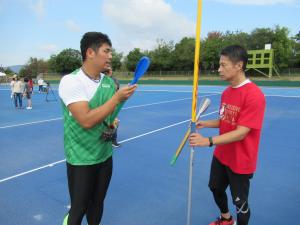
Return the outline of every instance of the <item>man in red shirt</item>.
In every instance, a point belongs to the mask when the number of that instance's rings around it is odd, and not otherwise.
[[[229,185],[233,202],[236,207],[238,225],[247,225],[250,217],[250,211],[248,203],[248,198],[250,181],[256,169],[259,143],[266,103],[264,95],[260,89],[246,77],[245,71],[248,58],[246,50],[240,46],[236,45],[225,47],[221,52],[218,71],[222,80],[228,81],[230,85],[222,94],[219,112],[219,120],[197,121],[197,128],[219,128],[219,135],[212,137],[204,137],[198,133],[191,134],[189,140],[191,146],[211,146],[216,145],[211,165],[209,185],[210,189],[213,193],[214,199],[220,210],[221,216],[209,225],[232,225],[237,224],[229,212],[226,191]]]

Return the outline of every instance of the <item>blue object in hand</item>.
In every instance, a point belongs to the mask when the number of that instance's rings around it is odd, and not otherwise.
[[[150,65],[150,61],[149,57],[145,56],[143,56],[139,61],[137,64],[135,71],[134,77],[132,81],[131,81],[129,85],[133,85],[137,83],[139,79],[140,78],[145,74],[148,69]]]

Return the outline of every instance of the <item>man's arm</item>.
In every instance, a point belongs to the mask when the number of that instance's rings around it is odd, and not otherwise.
[[[234,142],[243,140],[249,132],[251,129],[247,127],[243,126],[236,126],[238,127],[234,130],[224,134],[212,137],[213,144],[215,145],[226,144]],[[198,133],[195,133],[191,134],[189,139],[190,141],[190,146],[198,146],[205,147],[210,145],[210,143],[209,138],[205,137]]]
[[[220,119],[215,119],[217,120],[213,120],[201,121],[202,120],[197,121],[196,125],[197,127],[197,129],[206,128],[218,128],[220,123]]]
[[[71,112],[73,116],[79,123],[82,127],[88,129],[93,127],[97,124],[101,123],[106,117],[114,111],[117,105],[123,101],[127,100],[134,92],[137,87],[137,85],[132,85],[134,86],[126,86],[122,88],[117,92],[115,94],[112,98],[102,105],[94,109],[90,109],[87,101],[81,101],[69,104],[68,107],[69,111]]]

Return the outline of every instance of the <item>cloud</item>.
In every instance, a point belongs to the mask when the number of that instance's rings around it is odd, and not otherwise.
[[[54,44],[45,44],[40,46],[39,45],[39,50],[43,51],[47,53],[52,54],[56,53],[58,50],[58,46],[57,46]]]
[[[230,4],[247,5],[268,5],[283,4],[288,5],[296,3],[296,0],[212,0],[214,1],[226,3]]]
[[[45,14],[45,1],[43,0],[38,0],[34,3],[32,3],[30,8],[31,8],[38,17],[43,17]]]
[[[143,49],[153,48],[157,39],[163,39],[166,41],[172,40],[177,41],[186,36],[193,36],[195,32],[195,26],[194,22],[189,20],[184,16],[173,10],[170,4],[169,4],[164,0],[104,0],[101,7],[102,13],[118,32],[118,43],[122,42],[123,50],[125,45],[128,50],[137,47]]]
[[[67,20],[66,22],[65,20],[65,25],[67,28],[69,30],[73,32],[80,32],[80,28],[78,24],[77,24],[72,20]]]

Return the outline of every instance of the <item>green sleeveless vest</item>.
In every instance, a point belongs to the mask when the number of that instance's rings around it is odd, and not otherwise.
[[[91,165],[103,162],[112,156],[112,142],[104,142],[100,137],[102,133],[106,128],[103,123],[95,125],[92,129],[86,129],[80,126],[80,124],[73,117],[65,104],[63,102],[64,128],[64,145],[65,155],[67,162],[73,165]],[[92,109],[96,108],[102,105],[107,101],[114,95],[115,91],[115,86],[114,82],[110,77],[104,76],[95,94],[89,102],[89,107]],[[121,109],[124,103],[120,103],[116,108],[114,112],[106,117],[105,122],[110,125],[114,120]],[[76,70],[74,74],[75,76],[77,71]]]

